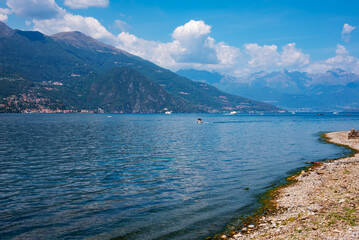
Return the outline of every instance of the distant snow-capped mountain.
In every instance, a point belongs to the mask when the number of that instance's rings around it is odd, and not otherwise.
[[[227,76],[215,72],[211,72],[192,70],[182,70],[177,73],[193,80],[207,82],[205,78],[212,75],[216,78],[210,78],[212,84],[223,91],[266,102],[288,110],[299,111],[343,111],[351,109],[357,109],[359,106],[359,75],[347,72],[339,68],[332,69],[324,73],[314,74],[296,71],[290,72],[284,69],[280,71],[267,73],[263,71],[254,73],[246,77],[237,77]],[[216,79],[215,83],[212,79]]]

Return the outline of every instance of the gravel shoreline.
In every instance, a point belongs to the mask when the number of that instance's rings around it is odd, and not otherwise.
[[[248,225],[230,239],[234,240],[245,239],[359,239],[359,152],[352,156],[322,163],[318,163],[308,169],[293,177],[293,183],[275,190],[275,199],[270,201],[277,209],[276,213],[266,216],[261,217],[258,223]],[[359,151],[359,139],[353,139],[347,140],[348,132],[334,132],[325,134],[328,142],[341,145],[345,145],[351,148]],[[229,239],[224,234],[221,239]]]

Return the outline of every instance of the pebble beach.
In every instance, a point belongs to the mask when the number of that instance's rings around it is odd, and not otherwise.
[[[319,162],[297,175],[292,177],[290,184],[275,190],[274,197],[271,201],[271,205],[275,206],[276,211],[271,214],[263,216],[255,223],[244,227],[242,231],[232,236],[231,240],[246,239],[359,239],[359,152],[355,155],[325,162]],[[355,150],[359,151],[359,139],[352,139],[348,140],[348,132],[333,132],[324,134],[328,142],[335,144],[347,146]],[[227,236],[223,235],[221,239],[227,239]]]

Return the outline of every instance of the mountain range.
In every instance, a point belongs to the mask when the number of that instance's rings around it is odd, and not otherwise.
[[[208,71],[189,69],[184,69],[177,72],[178,74],[200,82],[212,84],[219,89],[226,92],[273,104],[278,107],[293,111],[357,111],[359,108],[359,75],[347,72],[339,68],[337,69],[332,69],[324,73],[311,74],[306,72],[302,72],[294,71],[290,72],[284,69],[276,72],[257,72],[245,77],[235,77]]]
[[[177,112],[227,112],[232,111],[247,112],[254,111],[277,112],[281,110],[270,104],[257,101],[223,92],[207,83],[194,81],[170,71],[129,53],[98,41],[80,32],[66,32],[48,36],[36,31],[27,31],[15,30],[0,21],[0,112],[42,112],[59,111],[76,112],[80,111],[105,112],[125,112],[132,113],[141,112],[145,113],[170,111]]]

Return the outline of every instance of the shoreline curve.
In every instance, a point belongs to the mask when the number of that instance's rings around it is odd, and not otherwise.
[[[244,221],[245,224],[240,232],[219,236],[220,239],[229,239],[233,240],[248,239],[359,239],[359,139],[347,139],[347,131],[341,132],[333,132],[325,133],[323,141],[333,144],[343,146],[353,150],[353,155],[323,162],[314,162],[314,164],[297,174],[287,178],[287,184],[275,188],[269,191],[265,197],[262,209],[257,216],[251,216]]]

